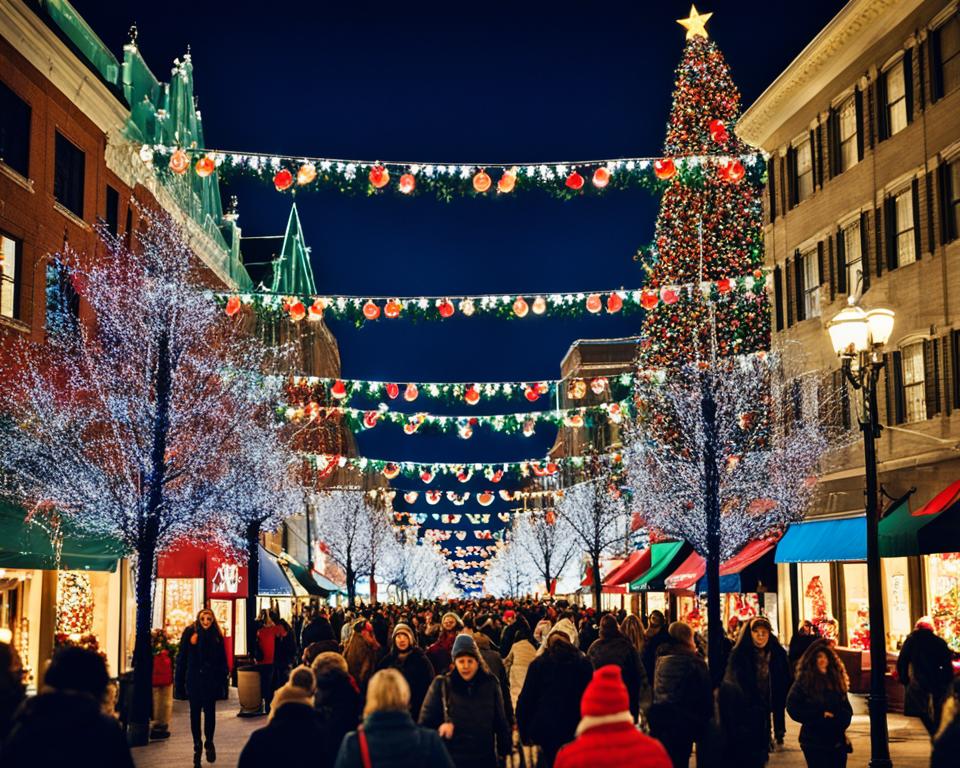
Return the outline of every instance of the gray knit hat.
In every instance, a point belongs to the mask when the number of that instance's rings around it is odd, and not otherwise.
[[[460,634],[455,639],[452,650],[452,657],[454,660],[461,656],[468,655],[473,657],[479,662],[481,659],[480,653],[476,643],[472,636],[468,634]]]

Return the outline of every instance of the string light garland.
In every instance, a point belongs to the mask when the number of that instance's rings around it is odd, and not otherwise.
[[[675,314],[679,308],[674,306],[684,299],[700,298],[715,302],[729,301],[732,297],[751,299],[765,295],[766,278],[760,262],[747,272],[734,277],[722,276],[709,280],[685,282],[660,278],[655,287],[539,294],[498,294],[451,296],[387,297],[296,295],[283,295],[266,292],[232,293],[208,293],[231,318],[247,310],[266,317],[280,315],[294,322],[320,320],[326,316],[351,322],[358,326],[383,319],[390,320],[436,321],[459,317],[498,317],[504,319],[519,319],[544,316],[573,318],[619,314],[630,314],[662,307]]]
[[[707,151],[700,153],[677,153],[662,157],[642,157],[539,163],[460,163],[353,160],[228,151],[217,149],[143,144],[139,152],[141,160],[154,168],[159,176],[197,175],[205,178],[215,173],[224,178],[247,176],[271,183],[278,192],[294,194],[306,190],[331,189],[347,194],[374,196],[390,193],[404,197],[428,194],[445,201],[460,197],[507,197],[538,189],[558,198],[566,199],[618,189],[645,188],[656,192],[675,182],[696,187],[713,177],[733,185],[745,178],[758,182],[766,172],[762,154],[744,148],[737,152]]]

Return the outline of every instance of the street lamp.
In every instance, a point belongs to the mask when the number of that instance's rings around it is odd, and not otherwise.
[[[866,481],[865,498],[871,674],[870,693],[868,698],[871,729],[871,768],[889,768],[892,764],[889,754],[885,684],[886,651],[879,541],[878,479],[875,442],[881,431],[876,398],[878,377],[885,363],[881,350],[893,333],[894,311],[880,308],[867,311],[852,304],[839,312],[827,326],[834,350],[841,359],[844,375],[853,388],[862,392],[862,408],[858,419],[864,438],[865,473]]]

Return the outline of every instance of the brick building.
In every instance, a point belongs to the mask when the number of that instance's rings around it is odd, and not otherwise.
[[[823,371],[824,384],[843,404],[838,418],[857,428],[857,395],[845,385],[826,332],[826,324],[849,300],[896,311],[895,331],[886,352],[879,407],[885,428],[878,444],[880,478],[888,507],[915,488],[905,503],[915,511],[960,478],[960,326],[954,301],[960,294],[960,244],[957,240],[960,181],[960,23],[956,3],[937,0],[854,0],[848,3],[744,114],[737,125],[738,136],[769,153],[765,237],[767,263],[772,272],[774,345],[789,351],[802,348],[806,369]],[[826,552],[781,569],[782,627],[815,613],[818,590],[822,587],[828,614],[838,621],[840,643],[848,644],[865,625],[866,565],[854,558],[842,563]],[[894,648],[920,615],[936,611],[957,616],[942,596],[957,593],[960,565],[956,554],[914,554],[884,558],[888,643]],[[850,518],[862,512],[864,477],[862,441],[830,456],[819,500],[808,516]],[[804,407],[817,408],[818,392],[809,392]]]

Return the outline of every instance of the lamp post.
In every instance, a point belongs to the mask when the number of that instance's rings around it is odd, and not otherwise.
[[[852,304],[840,311],[827,326],[834,350],[841,359],[844,375],[853,388],[862,392],[862,408],[858,418],[864,439],[865,475],[866,481],[865,496],[871,672],[870,691],[868,699],[871,730],[871,768],[887,768],[892,766],[889,754],[885,684],[886,651],[879,539],[878,477],[875,442],[881,431],[877,406],[877,382],[884,363],[881,348],[887,343],[893,330],[894,311],[886,309],[865,310]]]

